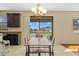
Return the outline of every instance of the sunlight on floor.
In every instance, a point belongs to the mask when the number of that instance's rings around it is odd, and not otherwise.
[[[64,48],[65,47],[67,48],[63,51],[65,52],[69,52],[78,53],[79,51],[79,45],[78,44],[74,45],[76,44],[63,44]]]

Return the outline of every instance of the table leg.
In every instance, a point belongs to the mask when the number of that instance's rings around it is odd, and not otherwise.
[[[51,46],[49,46],[49,56],[51,56]]]

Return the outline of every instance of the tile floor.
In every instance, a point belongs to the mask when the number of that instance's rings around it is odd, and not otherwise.
[[[10,46],[10,50],[5,52],[5,56],[25,56],[25,46],[24,45],[21,45],[17,46]],[[55,44],[54,49],[54,55],[57,56],[78,56],[78,53],[68,52],[65,51],[66,48],[63,46],[59,44]],[[48,56],[48,54],[45,55]],[[31,55],[31,56],[35,56],[33,55]],[[1,51],[0,54],[1,56]],[[46,54],[41,54],[44,55]],[[35,55],[36,56],[36,53]]]

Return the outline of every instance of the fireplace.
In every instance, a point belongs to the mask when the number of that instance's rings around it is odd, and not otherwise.
[[[3,40],[9,40],[10,41],[10,45],[19,45],[21,42],[21,35],[20,34],[22,33],[6,33],[6,34],[3,38]]]

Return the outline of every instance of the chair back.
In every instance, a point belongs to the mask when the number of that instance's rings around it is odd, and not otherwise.
[[[0,33],[0,41],[3,41],[3,35],[4,34]]]
[[[30,37],[28,36],[25,38],[24,39],[25,45],[28,44],[29,44]]]
[[[53,38],[52,42],[53,48],[55,43],[55,38]]]

